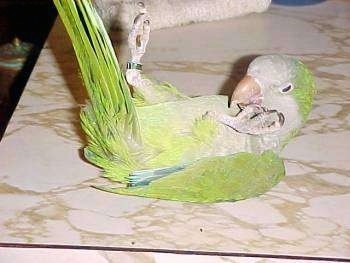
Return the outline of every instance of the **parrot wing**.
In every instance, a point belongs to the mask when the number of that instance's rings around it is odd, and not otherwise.
[[[146,186],[142,186],[122,188],[115,188],[107,186],[99,186],[98,189],[113,193],[169,200],[202,203],[207,203],[223,201],[235,201],[257,196],[264,193],[279,182],[283,178],[285,171],[283,162],[276,154],[271,151],[267,151],[261,154],[242,152],[230,156],[214,157],[203,159],[193,164],[186,167],[179,167],[179,171],[151,182]]]
[[[127,82],[118,64],[111,42],[102,22],[92,5],[90,0],[54,0],[56,7],[70,37],[79,63],[82,78],[89,95],[90,100],[87,106],[82,110],[81,115],[82,126],[88,138],[88,146],[84,149],[85,157],[94,164],[104,169],[106,176],[114,180],[121,181],[125,180],[124,176],[134,169],[136,164],[134,151],[141,139],[138,119]]]

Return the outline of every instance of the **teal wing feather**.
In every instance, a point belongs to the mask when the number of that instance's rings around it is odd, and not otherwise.
[[[121,188],[116,188],[105,186],[97,188],[106,191],[126,195],[130,195],[170,200],[191,202],[206,203],[224,201],[235,201],[257,196],[264,193],[279,182],[283,178],[285,171],[283,162],[276,154],[271,151],[267,151],[261,154],[247,153],[238,153],[230,156],[216,157],[201,160],[180,171],[151,182],[148,186]]]
[[[101,20],[94,9],[90,0],[54,0],[56,7],[70,37],[78,60],[83,80],[89,95],[90,100],[87,106],[82,110],[81,115],[82,126],[88,138],[88,145],[85,149],[85,155],[88,160],[98,166],[104,169],[107,177],[119,181],[123,181],[126,174],[133,170],[136,164],[135,155],[134,151],[141,139],[139,124],[136,112],[126,80],[119,66],[110,40]]]

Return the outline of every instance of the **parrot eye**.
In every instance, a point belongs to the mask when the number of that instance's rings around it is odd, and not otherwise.
[[[287,93],[293,89],[294,88],[292,84],[293,83],[289,83],[282,85],[279,87],[279,91],[282,93]]]

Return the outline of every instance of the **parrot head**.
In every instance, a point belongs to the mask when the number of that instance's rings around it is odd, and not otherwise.
[[[295,59],[285,55],[267,55],[258,57],[250,63],[246,75],[238,84],[233,93],[231,100],[231,106],[233,103],[240,105],[257,104],[272,110],[276,110],[284,115],[282,127],[278,132],[284,142],[292,137],[300,128],[302,124],[306,121],[312,106],[313,99],[315,92],[315,85],[313,76],[303,63]]]

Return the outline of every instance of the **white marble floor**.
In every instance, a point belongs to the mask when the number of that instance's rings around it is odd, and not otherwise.
[[[169,254],[169,253],[124,252],[97,250],[54,249],[36,248],[0,248],[0,258],[2,262],[11,263],[27,262],[30,263],[43,263],[82,262],[105,263],[176,263],[180,262],[185,263],[295,263],[313,263],[320,262],[320,260],[325,263],[335,262],[332,259],[302,258],[299,259],[292,257],[288,259],[273,256],[264,258],[257,256],[220,256],[198,255]],[[345,262],[340,260],[337,262]]]
[[[74,54],[60,23],[56,23],[25,90],[0,146],[0,243],[78,245],[244,253],[322,257],[350,259],[350,105],[349,101],[350,91],[350,2],[346,0],[331,0],[318,5],[300,8],[272,6],[268,12],[218,22],[197,24],[153,32],[145,63],[145,70],[158,78],[171,82],[190,95],[222,93],[227,95],[243,73],[252,56],[262,54],[279,52],[296,56],[305,62],[316,75],[318,93],[310,119],[298,137],[288,145],[283,153],[288,175],[279,185],[260,197],[234,203],[223,203],[204,205],[171,202],[114,195],[92,189],[90,185],[102,180],[98,169],[83,160],[80,151],[85,142],[79,124],[79,109],[87,97],[78,75]],[[90,262],[211,262],[297,262],[289,259],[226,258],[222,257],[190,256],[150,253],[125,253],[97,251],[1,248],[0,262],[19,262],[25,257],[36,263],[48,258],[45,262],[66,261],[65,257],[89,258]],[[126,47],[122,45],[117,48],[122,62],[126,60]]]

